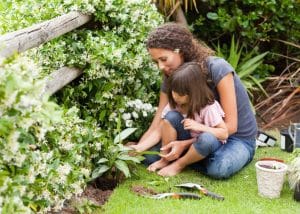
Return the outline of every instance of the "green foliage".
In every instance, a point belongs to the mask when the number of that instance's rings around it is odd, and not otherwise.
[[[264,89],[261,84],[265,80],[263,77],[259,78],[260,77],[254,74],[262,73],[256,70],[262,69],[263,58],[269,53],[267,52],[263,53],[256,56],[252,56],[256,53],[253,50],[245,55],[243,55],[244,46],[239,46],[239,42],[235,42],[234,37],[232,37],[231,43],[229,51],[224,48],[226,52],[225,53],[221,52],[223,51],[218,43],[216,50],[216,55],[225,58],[232,66],[235,70],[250,95],[253,97],[252,92],[257,91],[257,88],[267,96],[268,96],[267,92]],[[266,72],[265,70],[262,72]]]
[[[94,179],[105,174],[105,176],[109,177],[113,176],[116,180],[123,174],[126,178],[131,176],[130,167],[136,164],[140,163],[143,158],[140,156],[130,156],[129,152],[133,150],[132,149],[121,144],[123,140],[124,140],[136,130],[136,128],[128,128],[116,135],[113,141],[109,140],[110,138],[106,136],[103,138],[102,142],[104,142],[103,149],[103,156],[96,162],[94,171],[93,171],[91,179]]]
[[[92,13],[96,29],[81,28],[58,38],[40,47],[23,53],[29,58],[6,59],[0,69],[0,165],[0,213],[19,213],[46,212],[52,209],[56,211],[62,208],[64,201],[82,192],[84,185],[93,176],[112,174],[116,177],[123,173],[128,178],[131,174],[131,166],[140,162],[140,158],[128,156],[129,149],[119,143],[113,144],[113,137],[126,127],[137,127],[139,132],[149,124],[145,123],[152,118],[152,113],[156,110],[152,106],[156,101],[156,96],[159,89],[159,74],[150,61],[143,43],[149,30],[158,25],[162,20],[152,4],[147,1],[97,0],[92,1],[70,0],[66,1],[58,0],[45,1],[35,0],[25,1],[11,0],[0,3],[1,23],[0,30],[2,34],[41,22],[73,10]],[[78,67],[84,70],[84,77],[65,88],[54,100],[64,105],[60,106],[45,97],[41,99],[44,83],[40,78],[65,65]]]
[[[147,1],[110,1],[105,4],[101,1],[93,1],[93,3],[76,3],[78,8],[87,8],[92,7],[89,10],[93,11],[94,21],[97,28],[93,29],[89,29],[85,28],[71,32],[61,37],[47,43],[38,49],[31,52],[31,54],[42,67],[45,75],[65,65],[78,67],[84,70],[84,76],[78,81],[73,83],[57,94],[56,98],[57,102],[62,104],[67,108],[75,106],[80,110],[80,116],[85,119],[91,120],[95,120],[103,130],[110,132],[115,132],[117,123],[117,115],[121,115],[123,128],[136,126],[138,130],[135,134],[135,138],[139,137],[145,130],[152,119],[160,86],[160,76],[159,72],[150,61],[144,42],[149,31],[163,21],[152,4]],[[68,8],[72,8],[75,6],[68,6],[67,3],[63,3]]]
[[[299,56],[299,52],[293,47],[284,46],[279,42],[273,39],[278,39],[298,43],[300,39],[300,5],[298,0],[256,0],[234,1],[215,0],[213,1],[207,1],[199,3],[199,14],[194,14],[194,17],[190,17],[192,20],[195,34],[206,41],[212,42],[217,39],[222,43],[228,42],[232,34],[241,41],[243,41],[246,49],[252,49],[259,46],[259,50],[280,53],[289,53],[289,55],[296,55],[295,57]]]
[[[93,165],[86,156],[90,155],[95,156],[101,155],[101,144],[98,139],[102,132],[97,128],[95,124],[88,124],[77,116],[78,111],[76,108],[68,109],[64,109],[52,102],[48,101],[47,97],[40,98],[45,85],[43,80],[38,80],[40,69],[29,59],[25,57],[19,57],[14,60],[8,60],[3,63],[0,68],[0,113],[1,117],[0,124],[1,129],[0,140],[0,181],[1,185],[0,194],[0,205],[3,213],[27,213],[47,210],[52,206],[56,209],[60,209],[65,199],[69,199],[72,195],[81,193],[86,181],[90,176]]]

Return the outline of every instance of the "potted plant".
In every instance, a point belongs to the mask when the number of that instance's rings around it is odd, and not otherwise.
[[[293,160],[291,162],[288,169],[288,179],[291,189],[294,189],[294,198],[296,201],[300,201],[300,150],[298,149],[297,148],[294,152],[295,156]]]

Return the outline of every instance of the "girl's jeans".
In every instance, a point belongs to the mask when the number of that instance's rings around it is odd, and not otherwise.
[[[255,151],[255,139],[251,140],[236,138],[238,137],[231,136],[226,140],[226,144],[222,144],[217,140],[215,136],[210,133],[203,133],[199,135],[196,141],[193,145],[198,152],[202,156],[206,158],[189,166],[194,169],[216,179],[227,178],[240,170],[250,162],[253,158]],[[165,119],[174,127],[177,132],[177,140],[183,140],[190,139],[191,137],[188,131],[184,129],[182,124],[183,116],[179,112],[175,111],[171,111],[166,114]],[[160,156],[156,155],[145,155],[144,163],[148,165],[160,159]],[[152,151],[160,151],[161,143],[160,143],[151,148]]]

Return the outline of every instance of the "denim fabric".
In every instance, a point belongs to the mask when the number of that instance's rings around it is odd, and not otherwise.
[[[190,131],[185,130],[181,122],[184,118],[178,111],[169,111],[165,116],[165,118],[164,119],[168,121],[175,129],[177,133],[177,140],[184,140],[192,138],[189,132]],[[145,158],[143,162],[145,165],[149,165],[159,160],[161,156],[157,155],[144,155]],[[159,143],[150,149],[150,151],[157,151],[159,152],[162,145],[161,142]]]
[[[184,129],[183,124],[181,123],[184,118],[180,112],[176,111],[169,111],[165,116],[165,118],[164,119],[168,121],[176,131],[177,133],[177,140],[184,140],[192,138],[189,131]]]
[[[226,144],[221,144],[212,134],[208,133],[202,133],[194,144],[195,149],[203,156],[207,156],[206,158],[200,161],[190,165],[194,169],[208,175],[209,176],[218,179],[227,178],[231,176],[240,170],[250,162],[253,158],[255,151],[255,139],[251,140],[243,139],[231,136],[227,139]],[[167,114],[165,119],[169,121],[170,123],[176,130],[181,139],[181,140],[190,139],[190,135],[183,128],[181,122],[183,118],[179,112],[175,111],[171,111]],[[149,165],[154,162],[161,158],[157,155],[145,155],[144,164]],[[150,150],[154,151],[160,151],[161,143],[159,143]]]
[[[206,132],[201,134],[200,134],[197,139],[196,142],[193,143],[193,145],[196,150],[201,156],[205,157],[214,152],[219,148],[220,148],[222,144],[213,134]]]
[[[143,163],[144,164],[147,166],[148,166],[153,163],[161,159],[162,158],[158,155],[151,155],[147,154],[149,155],[144,155],[145,160],[144,158]],[[160,141],[159,143],[154,146],[150,149],[147,151],[155,151],[160,152],[160,149],[162,145]]]
[[[227,139],[227,143],[222,145],[219,149],[209,155],[205,159],[191,165],[192,168],[205,174],[209,176],[217,179],[228,178],[240,170],[249,163],[250,163],[253,158],[255,151],[254,145],[252,146],[255,142],[254,140],[250,140],[240,139],[232,136]]]

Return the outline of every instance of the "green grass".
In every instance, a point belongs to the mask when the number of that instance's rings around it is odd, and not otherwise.
[[[215,180],[191,170],[186,170],[176,176],[168,178],[161,177],[147,171],[144,166],[139,166],[137,170],[136,175],[120,184],[114,191],[109,200],[104,206],[104,213],[122,214],[133,213],[147,213],[163,214],[167,213],[178,214],[187,213],[185,214],[196,213],[258,213],[300,213],[300,203],[293,200],[293,192],[289,187],[286,179],[279,199],[268,199],[259,196],[256,180],[255,162],[263,157],[274,157],[282,159],[288,162],[291,157],[291,154],[280,150],[278,142],[275,147],[262,148],[258,148],[253,161],[246,167],[237,174],[226,180]],[[178,189],[175,185],[184,182],[193,182],[202,184],[211,191],[223,195],[226,199],[223,201],[219,201],[203,196],[201,200],[182,200],[168,199],[156,200],[143,197],[137,195],[131,191],[131,187],[135,185],[141,185],[153,189],[158,192],[171,192],[187,191]]]

